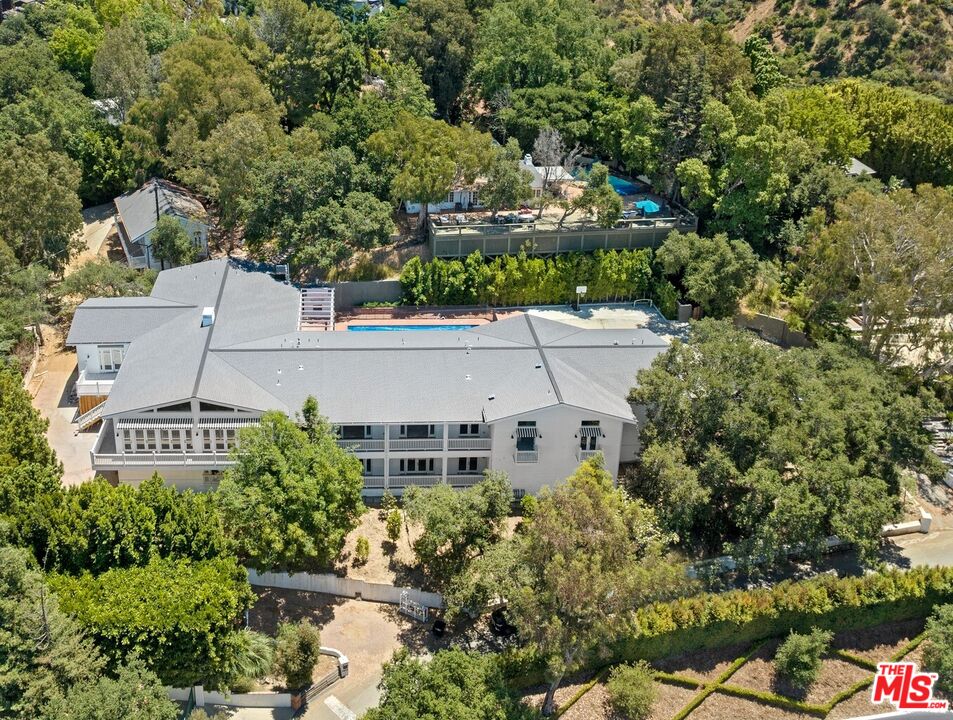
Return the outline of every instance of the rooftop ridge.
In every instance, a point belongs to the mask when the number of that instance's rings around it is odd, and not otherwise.
[[[556,396],[558,402],[562,405],[563,401],[560,389],[545,353],[541,344],[529,313],[525,313],[524,316],[528,325],[529,329],[537,348],[544,368],[548,375]]]
[[[196,397],[201,383],[206,360],[208,355],[212,337],[217,325],[213,322],[209,328],[196,374],[191,397]],[[218,292],[214,306],[216,315],[219,315],[218,311],[224,292],[230,264],[225,263]]]

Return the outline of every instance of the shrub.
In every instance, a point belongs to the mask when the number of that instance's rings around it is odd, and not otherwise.
[[[537,497],[533,495],[524,495],[520,501],[521,510],[524,518],[529,519],[534,516],[538,508],[539,502]]]
[[[359,536],[356,541],[355,554],[355,563],[358,565],[363,565],[367,563],[370,552],[370,544],[368,539],[364,536]]]
[[[396,509],[392,509],[387,516],[386,524],[387,536],[391,541],[396,543],[400,539],[402,524],[402,517],[400,511]]]
[[[939,674],[937,686],[947,693],[953,693],[953,604],[947,604],[937,608],[927,623],[927,639],[924,646],[923,658],[926,668]]]
[[[394,495],[387,490],[385,490],[381,500],[381,508],[378,514],[379,519],[384,520],[393,511],[398,509],[398,502]]]
[[[792,631],[785,641],[779,647],[774,660],[775,671],[781,677],[787,680],[796,688],[807,689],[814,683],[821,668],[821,657],[826,651],[833,637],[832,632],[813,628],[810,633],[800,634]]]
[[[611,706],[619,714],[629,720],[642,720],[649,716],[656,696],[656,691],[651,670],[647,663],[643,661],[635,664],[615,666],[610,673],[606,686]]]
[[[317,627],[305,620],[296,624],[284,623],[279,626],[277,642],[275,652],[274,673],[284,679],[286,687],[290,689],[305,688],[311,684],[313,671],[320,657],[320,634]]]

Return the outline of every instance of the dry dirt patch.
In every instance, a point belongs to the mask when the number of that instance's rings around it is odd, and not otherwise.
[[[565,714],[561,716],[562,720],[621,720],[613,712],[608,703],[608,695],[604,683],[599,683],[572,705]],[[669,720],[690,701],[698,691],[664,683],[655,684],[657,695],[648,720]]]
[[[873,662],[885,661],[892,657],[914,638],[921,633],[924,627],[924,623],[922,619],[887,624],[875,627],[842,632],[836,634],[832,646]]]
[[[787,710],[745,699],[727,696],[717,693],[713,693],[697,708],[689,716],[690,720],[816,720],[816,716],[805,713]]]
[[[653,666],[658,670],[668,673],[681,675],[705,682],[711,682],[727,670],[731,663],[744,654],[749,646],[740,644],[718,649],[696,651],[654,662]]]
[[[571,676],[565,679],[555,693],[556,710],[560,708],[580,691],[593,677],[593,673],[585,673]],[[527,688],[523,691],[521,700],[524,704],[537,710],[541,709],[546,689],[546,685],[535,685]]]
[[[776,679],[772,660],[779,643],[773,640],[761,648],[729,679],[728,684],[764,692],[772,692],[791,698],[805,701],[811,704],[822,705],[830,701],[836,694],[845,690],[860,681],[871,675],[870,671],[836,658],[828,657],[824,659],[819,675],[806,694],[799,692],[782,680]]]

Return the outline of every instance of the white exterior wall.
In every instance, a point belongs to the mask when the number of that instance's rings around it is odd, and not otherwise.
[[[174,486],[178,490],[182,491],[189,489],[198,492],[207,492],[215,489],[216,485],[205,482],[202,471],[188,468],[159,466],[153,467],[122,468],[118,470],[118,479],[121,484],[128,484],[137,487],[142,482],[151,478],[154,473],[158,472],[168,485]]]
[[[100,356],[99,351],[100,345],[95,344],[76,345],[77,363],[79,372],[96,373],[114,371],[103,371],[100,364]],[[128,343],[103,343],[101,347],[114,347],[121,346],[123,349],[123,357],[128,349]]]
[[[452,192],[452,200],[448,200],[438,203],[432,203],[428,204],[428,213],[434,213],[450,211],[454,211],[458,202],[465,211],[471,207],[482,208],[482,204],[472,202],[474,194],[479,195],[478,191],[467,189],[462,190],[456,190]],[[418,214],[421,209],[421,203],[413,201],[405,201],[404,203],[407,214]]]
[[[500,420],[492,425],[493,448],[491,458],[491,469],[505,471],[509,476],[514,489],[524,490],[527,494],[535,494],[544,486],[554,486],[570,475],[581,464],[577,454],[580,442],[577,436],[582,421],[598,420],[604,436],[599,439],[599,448],[604,454],[606,468],[615,479],[618,470],[624,423],[619,419],[564,405],[560,405]],[[515,434],[518,421],[535,421],[540,436],[537,440],[538,462],[534,463],[515,462],[516,444]]]
[[[204,255],[208,255],[208,225],[190,218],[174,215],[178,220],[189,236]],[[161,263],[153,258],[151,254],[151,237],[154,232],[154,228],[148,232],[136,238],[132,242],[143,246],[144,256],[141,260],[139,266],[152,269],[160,269]]]

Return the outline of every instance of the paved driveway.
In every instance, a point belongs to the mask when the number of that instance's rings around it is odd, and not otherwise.
[[[89,453],[95,442],[97,426],[90,432],[78,432],[73,420],[77,413],[76,405],[70,404],[68,396],[77,375],[75,352],[68,352],[60,346],[60,339],[48,328],[44,326],[45,345],[33,379],[28,389],[33,399],[33,404],[50,423],[47,435],[50,444],[64,466],[63,484],[68,486],[79,484],[93,477]]]

